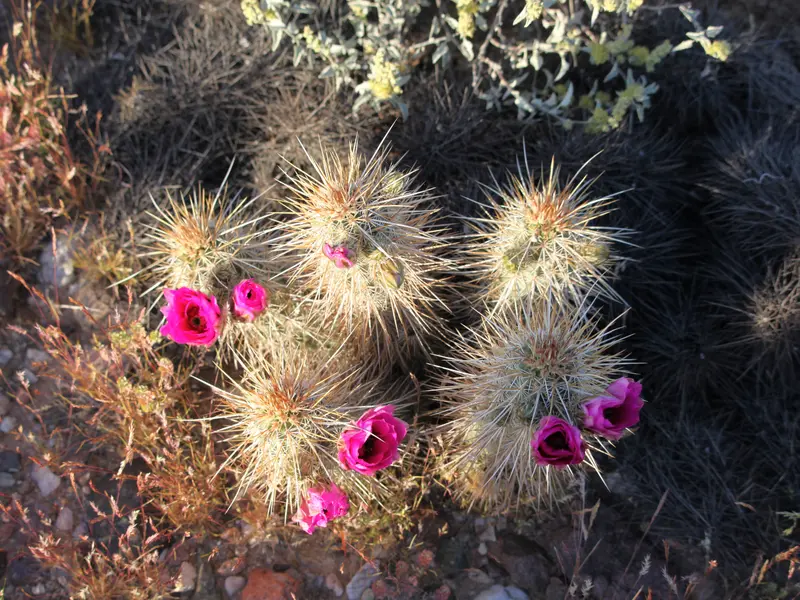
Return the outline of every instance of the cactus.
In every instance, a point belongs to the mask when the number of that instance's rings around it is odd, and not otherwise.
[[[251,353],[257,355],[275,353],[287,342],[314,350],[325,345],[328,339],[314,323],[304,317],[303,300],[289,288],[273,267],[273,252],[265,220],[271,215],[258,208],[257,198],[246,200],[228,196],[222,187],[213,195],[199,187],[190,194],[180,194],[177,198],[167,192],[163,203],[153,200],[154,211],[147,214],[152,221],[145,225],[146,235],[139,257],[146,265],[141,271],[124,280],[140,278],[151,284],[143,294],[159,291],[155,304],[165,289],[190,288],[215,297],[222,310],[224,322],[217,345],[221,358],[235,358]],[[269,301],[267,309],[252,322],[239,320],[231,312],[231,294],[236,285],[247,279],[252,279],[267,290]]]
[[[625,371],[629,361],[611,350],[617,339],[613,324],[597,330],[594,318],[586,316],[588,306],[569,307],[551,297],[535,300],[530,296],[518,306],[520,311],[499,313],[494,318],[484,318],[480,327],[457,342],[445,368],[446,374],[437,389],[441,404],[435,415],[445,421],[440,427],[445,455],[442,468],[445,477],[451,480],[457,496],[492,510],[514,508],[533,499],[553,501],[562,496],[562,484],[570,479],[572,466],[553,474],[553,468],[537,465],[532,456],[531,443],[545,418],[556,417],[577,428],[582,424],[582,405],[592,397],[602,395],[609,384]],[[590,450],[608,452],[608,446],[604,440],[588,435]],[[597,469],[596,463],[590,451],[585,462]]]
[[[552,159],[548,178],[537,184],[531,174],[527,165],[504,187],[497,186],[488,192],[489,205],[481,205],[484,213],[482,217],[466,219],[476,231],[466,249],[473,259],[468,271],[477,279],[481,297],[488,297],[493,305],[493,311],[502,311],[525,300],[530,295],[537,299],[555,290],[555,297],[578,302],[585,294],[599,295],[619,299],[606,278],[617,260],[613,245],[622,241],[628,232],[622,229],[599,226],[596,221],[609,212],[614,195],[592,199],[588,197],[593,180],[580,176],[581,169],[563,186],[559,183],[559,168]]]
[[[321,162],[309,157],[315,173],[298,172],[288,185],[294,196],[284,202],[293,218],[280,226],[286,233],[278,239],[285,245],[284,256],[293,279],[299,281],[313,299],[319,320],[333,324],[333,328],[352,341],[355,348],[369,348],[381,358],[402,356],[415,338],[425,349],[428,336],[441,327],[434,306],[446,307],[439,296],[440,276],[452,268],[441,252],[448,242],[438,222],[437,209],[433,207],[431,191],[413,186],[413,173],[404,173],[388,161],[389,148],[382,144],[368,160],[362,156],[355,141],[344,164],[334,152],[323,149]]]
[[[253,355],[242,359],[246,366],[243,379],[228,377],[224,387],[211,386],[222,401],[217,417],[230,422],[218,430],[227,435],[231,450],[227,463],[240,472],[237,498],[251,489],[263,494],[270,513],[282,509],[286,518],[299,508],[309,489],[318,483],[333,482],[353,500],[374,504],[387,494],[386,481],[391,481],[391,473],[382,473],[377,477],[368,477],[343,468],[338,455],[341,433],[373,406],[390,403],[401,410],[407,403],[407,397],[399,392],[381,390],[376,381],[355,368],[347,368],[335,359],[317,362],[288,346],[270,359]]]

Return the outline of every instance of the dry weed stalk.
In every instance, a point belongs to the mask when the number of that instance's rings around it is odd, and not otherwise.
[[[29,6],[19,22],[14,23],[11,42],[3,47],[0,57],[0,190],[0,252],[18,261],[26,260],[25,255],[34,249],[55,218],[67,215],[74,209],[86,205],[92,192],[99,182],[106,148],[97,142],[97,130],[88,130],[85,113],[80,114],[76,121],[77,127],[85,136],[94,153],[92,165],[83,165],[75,156],[67,138],[68,102],[62,90],[55,90],[49,65],[45,64],[39,51],[34,10]]]

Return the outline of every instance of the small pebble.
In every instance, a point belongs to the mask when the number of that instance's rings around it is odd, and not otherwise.
[[[4,433],[8,433],[12,431],[16,427],[17,421],[15,417],[9,415],[9,416],[4,417],[0,423],[0,430]]]
[[[26,363],[31,366],[35,363],[40,363],[49,361],[50,356],[47,352],[34,348],[28,348],[26,351]]]
[[[0,392],[0,417],[7,415],[11,408],[11,401],[8,396]]]
[[[74,529],[72,534],[74,539],[79,539],[85,536],[88,536],[89,532],[88,526],[86,522],[81,522]]]
[[[14,487],[16,481],[13,475],[5,472],[0,472],[0,488],[9,488]]]
[[[246,578],[241,576],[230,576],[225,579],[224,584],[224,588],[227,595],[230,598],[234,597],[237,593],[243,589],[246,583]]]
[[[485,542],[481,542],[479,545],[478,549],[478,553],[482,556],[486,556],[488,554],[488,550],[487,546]]]
[[[497,541],[494,527],[491,525],[487,525],[485,529],[478,535],[478,539],[483,542],[493,542]]]
[[[31,589],[31,593],[35,596],[44,595],[46,592],[46,588],[44,584],[39,583],[39,584],[34,585]]]
[[[4,367],[10,362],[14,355],[12,351],[8,347],[0,348],[0,367]]]
[[[495,585],[475,596],[474,600],[512,600],[502,585]]]
[[[16,473],[20,471],[20,457],[17,452],[9,450],[0,451],[0,471],[10,473]]]
[[[44,466],[34,465],[32,471],[32,476],[42,496],[47,497],[55,491],[60,486],[60,478],[52,472],[49,468]]]
[[[529,595],[522,590],[514,586],[506,586],[505,589],[506,594],[513,600],[529,600]]]
[[[365,563],[353,577],[346,587],[347,596],[348,600],[360,600],[365,592],[371,586],[373,582],[378,576],[378,569],[370,563]]]
[[[73,525],[74,519],[72,511],[67,507],[63,507],[60,511],[55,523],[55,527],[60,531],[64,532],[68,532],[73,529]]]
[[[337,597],[341,597],[344,593],[344,588],[341,583],[339,579],[335,573],[329,573],[325,578],[325,586]]]
[[[244,556],[241,556],[224,561],[217,570],[217,573],[222,576],[228,576],[237,575],[243,571],[246,566],[246,560]]]
[[[177,592],[186,592],[194,590],[197,573],[196,569],[190,562],[183,562],[180,567],[174,591]]]

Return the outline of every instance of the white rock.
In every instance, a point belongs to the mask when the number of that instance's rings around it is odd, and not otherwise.
[[[487,546],[485,542],[481,542],[479,545],[478,549],[478,553],[482,556],[486,556],[488,554],[488,550]]]
[[[522,590],[514,586],[506,586],[505,589],[506,594],[513,600],[529,600],[529,596]]]
[[[485,529],[478,535],[478,539],[483,542],[494,542],[497,540],[494,527],[491,525],[487,525]]]
[[[353,577],[346,587],[347,596],[348,600],[360,600],[363,594],[372,584],[378,577],[377,563],[374,567],[372,563],[365,563]]]
[[[16,482],[14,476],[9,473],[4,472],[0,472],[0,488],[11,488],[15,486]]]
[[[66,235],[58,235],[56,238],[55,251],[51,240],[46,244],[41,253],[39,259],[40,269],[37,275],[38,280],[42,284],[51,286],[55,284],[59,287],[64,287],[70,284],[74,278],[73,245]]]
[[[0,349],[0,367],[4,367],[10,362],[14,355],[12,351],[8,348],[4,347]]]
[[[73,528],[74,519],[72,511],[67,507],[63,507],[60,511],[55,523],[55,527],[60,531],[65,532],[70,532]]]
[[[40,583],[35,585],[31,588],[31,593],[35,596],[43,595],[46,593],[46,589],[45,585]]]
[[[17,421],[15,417],[9,415],[4,417],[0,423],[0,430],[4,433],[8,433],[12,431],[16,427]]]
[[[60,485],[60,478],[56,475],[47,467],[36,465],[34,465],[32,471],[32,476],[42,496],[46,497],[53,493]]]
[[[230,576],[225,579],[224,584],[224,588],[227,595],[230,598],[234,597],[241,589],[243,589],[246,583],[246,578],[241,576]]]
[[[6,395],[0,392],[0,417],[7,415],[11,408],[11,402],[10,398]]]
[[[178,575],[176,579],[175,592],[186,592],[194,590],[197,573],[195,567],[188,562],[184,561],[181,565]]]
[[[495,585],[475,596],[474,600],[511,600],[511,597],[507,593],[505,588],[501,585]]]
[[[325,584],[328,589],[337,597],[341,597],[344,593],[344,589],[339,579],[335,573],[329,573],[325,578]]]

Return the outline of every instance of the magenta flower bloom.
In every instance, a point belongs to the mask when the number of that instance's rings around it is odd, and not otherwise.
[[[162,335],[171,339],[177,343],[195,346],[212,346],[219,335],[222,325],[222,315],[216,299],[199,291],[184,287],[176,290],[164,289],[163,293],[168,305],[161,308],[167,322],[159,331]]]
[[[326,243],[323,248],[323,252],[327,258],[334,262],[335,266],[340,269],[349,268],[354,267],[355,256],[355,252],[343,245],[332,246]]]
[[[269,306],[269,291],[251,279],[247,279],[242,281],[234,287],[232,294],[233,312],[236,317],[251,322]]]
[[[354,470],[364,475],[370,476],[392,464],[399,456],[399,445],[405,437],[407,432],[407,425],[401,420],[393,416],[395,406],[387,405],[368,410],[355,424],[355,428],[342,431],[338,456],[341,466],[346,470]]]
[[[584,426],[587,430],[613,440],[618,440],[626,429],[637,424],[640,419],[640,411],[644,403],[640,397],[642,389],[641,384],[628,378],[624,377],[612,383],[606,390],[607,395],[592,398],[583,405],[584,417]]]
[[[559,417],[549,416],[543,418],[531,442],[535,463],[542,466],[549,465],[562,469],[568,465],[578,464],[584,460],[586,447],[585,442],[582,440],[580,430]]]
[[[303,502],[292,520],[298,524],[307,534],[312,534],[317,527],[326,528],[328,522],[346,514],[349,509],[349,502],[345,493],[331,482],[329,489],[319,488],[308,489],[308,498]]]

